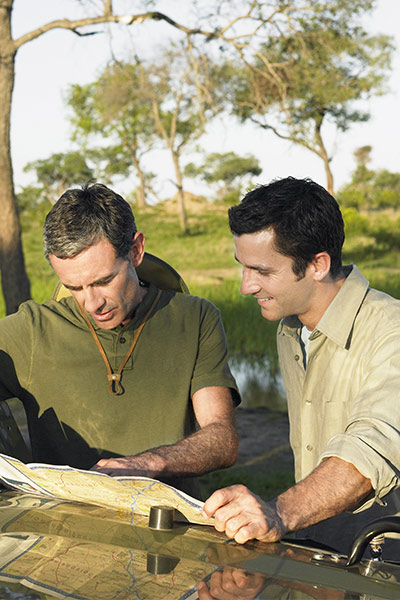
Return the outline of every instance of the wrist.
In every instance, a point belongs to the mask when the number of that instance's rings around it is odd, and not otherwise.
[[[153,451],[147,451],[143,453],[133,457],[133,464],[138,467],[153,473],[153,475],[168,475],[167,462],[164,457]]]
[[[298,516],[295,503],[294,503],[290,493],[293,488],[288,488],[290,489],[281,494],[273,501],[276,513],[280,523],[282,531],[282,535],[285,535],[286,533],[300,529]]]

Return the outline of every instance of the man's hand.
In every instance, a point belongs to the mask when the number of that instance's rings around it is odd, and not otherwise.
[[[153,478],[159,478],[165,466],[165,461],[159,456],[151,452],[147,452],[140,455],[117,458],[103,459],[99,460],[91,469],[91,470],[113,476],[139,476]]]
[[[206,517],[215,516],[215,526],[218,531],[225,531],[226,535],[239,543],[243,543],[251,539],[257,539],[264,542],[276,542],[288,532],[303,529],[355,507],[372,492],[371,481],[363,476],[352,464],[336,457],[330,457],[325,460],[304,479],[272,500],[265,502],[242,485],[238,485],[215,491],[204,504],[203,511]]]
[[[201,389],[194,393],[192,401],[195,417],[201,429],[174,444],[161,446],[147,450],[137,455],[118,458],[101,459],[91,469],[113,476],[144,476],[157,479],[168,479],[174,477],[185,477],[198,476],[213,470],[231,466],[237,459],[238,438],[234,424],[234,411],[230,389],[220,386],[214,386]]]
[[[209,590],[204,582],[198,583],[198,592],[199,600],[230,600],[234,598],[237,600],[253,600],[262,588],[265,582],[265,577],[258,573],[250,573],[241,569],[230,567],[225,567],[223,571],[217,570],[211,576],[209,584]]]
[[[228,537],[233,538],[239,543],[244,543],[251,539],[257,539],[266,542],[276,542],[288,531],[277,512],[275,502],[270,500],[267,504],[241,484],[215,491],[205,503],[203,509],[204,515],[208,517],[215,516],[215,528],[219,531],[224,532]]]

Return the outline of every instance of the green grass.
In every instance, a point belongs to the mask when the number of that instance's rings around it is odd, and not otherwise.
[[[212,472],[200,478],[200,486],[202,498],[206,500],[215,490],[237,484],[242,484],[249,488],[252,492],[262,497],[263,499],[268,500],[280,494],[294,484],[293,470],[289,469],[278,469],[265,472],[256,473],[239,467],[233,467],[225,471],[221,470]]]
[[[218,208],[213,210],[211,206],[206,206],[205,213],[193,216],[189,219],[190,234],[182,236],[176,216],[162,208],[149,208],[136,215],[137,228],[146,234],[146,244],[148,251],[159,256],[174,266],[179,271],[204,270],[230,268],[234,267],[233,256],[233,244],[226,217],[225,209]]]
[[[195,283],[189,286],[191,293],[208,299],[220,309],[222,318],[226,332],[230,353],[234,356],[241,357],[246,356],[256,358],[267,358],[271,365],[277,365],[276,343],[275,343],[277,324],[269,322],[261,318],[260,308],[253,298],[243,296],[239,290],[240,283],[238,279],[228,279],[219,285],[200,285]]]

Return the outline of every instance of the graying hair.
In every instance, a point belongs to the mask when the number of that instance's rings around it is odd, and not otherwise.
[[[48,260],[50,253],[59,258],[72,258],[84,250],[103,239],[108,240],[116,250],[117,257],[126,257],[129,253],[134,235],[137,231],[134,216],[130,206],[121,196],[102,184],[94,183],[83,187],[67,190],[59,199],[48,214],[45,221],[43,233],[44,243],[44,253]]]

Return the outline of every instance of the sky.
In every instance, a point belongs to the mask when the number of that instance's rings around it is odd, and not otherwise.
[[[110,50],[117,52],[137,46],[144,48],[160,43],[170,35],[170,27],[157,23],[150,26],[139,25],[130,29],[129,36],[122,33],[81,37],[60,29],[49,32],[21,47],[17,54],[11,130],[14,177],[18,189],[34,181],[33,174],[23,173],[23,167],[29,162],[46,157],[56,152],[65,152],[74,148],[70,140],[71,130],[68,110],[65,104],[66,89],[73,83],[83,84],[95,80],[111,56]],[[355,149],[364,145],[372,145],[370,168],[399,172],[400,98],[400,0],[377,0],[377,7],[372,16],[364,21],[364,26],[372,33],[383,33],[393,36],[397,49],[394,56],[392,73],[388,82],[389,94],[369,100],[367,106],[372,118],[367,123],[354,126],[346,133],[332,136],[330,147],[334,154],[332,165],[336,189],[348,181],[355,166],[353,155]],[[251,153],[258,157],[263,170],[256,183],[265,183],[276,177],[310,177],[322,185],[326,185],[322,161],[308,151],[253,126],[239,126],[230,121],[209,124],[209,131],[200,143],[210,152],[236,152],[241,155]],[[79,4],[70,0],[14,0],[12,25],[14,38],[56,18],[76,18]],[[159,173],[164,181],[173,176],[172,164],[164,152],[152,157],[151,171]],[[157,8],[183,22],[182,0],[158,0]],[[119,14],[134,12],[135,0],[114,0]],[[136,185],[134,181],[119,182],[120,193],[127,193]],[[193,181],[188,181],[186,188],[194,193],[201,191]],[[159,191],[164,196],[172,192],[167,183]]]

